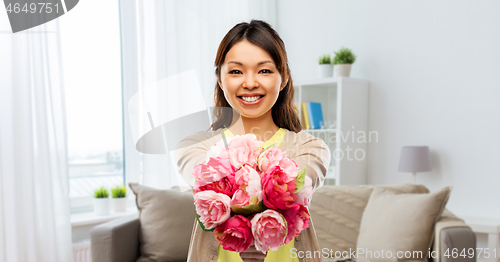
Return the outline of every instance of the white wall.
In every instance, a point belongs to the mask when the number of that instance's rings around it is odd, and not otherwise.
[[[370,143],[368,154],[368,184],[390,184],[412,182],[411,174],[397,172],[401,147],[407,145],[429,145],[434,166],[432,172],[418,174],[416,183],[422,183],[432,191],[451,184],[453,190],[447,208],[459,216],[475,216],[500,218],[500,169],[497,165],[500,159],[500,86],[498,77],[500,70],[500,1],[301,1],[279,0],[277,8],[278,12],[277,29],[285,42],[294,79],[315,78],[317,74],[317,59],[320,54],[332,53],[343,45],[352,49],[359,56],[353,67],[351,77],[370,80],[369,129],[379,132],[379,141]]]

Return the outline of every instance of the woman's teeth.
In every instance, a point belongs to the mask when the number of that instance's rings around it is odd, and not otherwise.
[[[252,102],[258,100],[261,96],[248,97],[242,96],[241,98],[246,101],[248,102]]]

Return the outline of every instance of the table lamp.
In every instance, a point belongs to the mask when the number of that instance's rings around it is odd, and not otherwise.
[[[428,146],[404,146],[402,149],[401,154],[398,171],[401,172],[412,172],[414,179],[414,183],[416,183],[416,172],[427,172],[432,170],[430,158],[429,150]]]

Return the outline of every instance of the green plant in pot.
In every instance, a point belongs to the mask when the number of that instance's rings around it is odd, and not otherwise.
[[[325,55],[319,57],[318,61],[319,67],[319,77],[323,78],[324,77],[332,77],[333,75],[333,66],[331,61],[331,57],[329,54],[325,54]]]
[[[335,55],[333,59],[333,63],[335,67],[335,76],[340,76],[349,77],[351,71],[352,65],[356,60],[356,55],[351,51],[353,50],[343,47],[336,52],[334,52]]]
[[[94,211],[96,215],[110,215],[111,205],[108,191],[105,186],[101,186],[101,187],[94,189],[93,195],[93,199]]]
[[[124,185],[116,185],[115,187],[111,189],[112,197],[112,201],[113,211],[116,212],[126,212],[127,210],[127,187]]]

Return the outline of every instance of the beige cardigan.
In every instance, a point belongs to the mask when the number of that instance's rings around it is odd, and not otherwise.
[[[323,140],[315,137],[304,131],[297,133],[285,129],[286,134],[280,148],[281,150],[286,152],[289,157],[296,162],[299,168],[306,167],[306,175],[312,179],[314,191],[322,186],[331,160],[330,150]],[[175,155],[178,171],[190,186],[194,186],[194,179],[191,175],[194,166],[204,162],[206,157],[206,152],[215,144],[223,138],[219,131],[214,133],[200,131],[192,135],[184,138],[178,145]],[[216,262],[218,257],[218,247],[219,243],[215,238],[212,232],[203,231],[195,219],[194,221],[187,262],[199,262],[204,261]],[[301,232],[301,234],[295,238],[295,248],[299,251],[308,251],[312,254],[316,251],[320,251],[315,232],[312,219],[308,228]],[[318,256],[315,258],[304,258],[300,260],[303,262],[320,262],[322,257]]]

